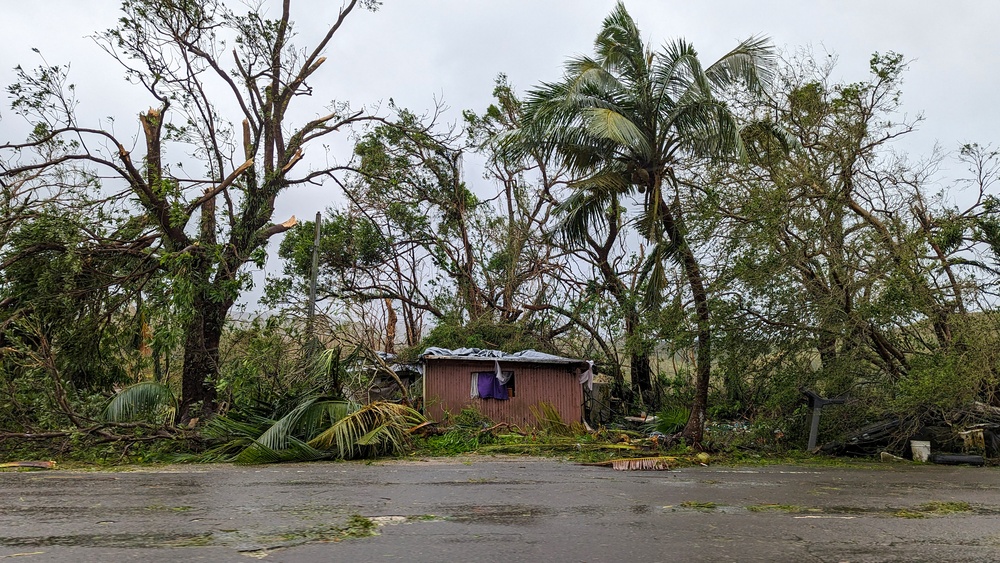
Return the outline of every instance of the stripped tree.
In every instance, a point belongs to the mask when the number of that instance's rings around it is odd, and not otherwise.
[[[159,286],[168,295],[183,332],[184,361],[179,421],[215,412],[220,337],[230,309],[250,279],[244,265],[263,262],[268,239],[291,228],[296,220],[274,222],[276,197],[290,188],[320,181],[338,172],[339,166],[303,164],[306,147],[351,124],[373,118],[343,102],[332,102],[313,119],[296,124],[289,111],[314,92],[307,82],[327,59],[322,55],[355,7],[376,8],[375,0],[348,0],[312,48],[293,46],[290,0],[282,1],[278,19],[266,19],[264,6],[241,15],[231,10],[220,0],[124,0],[118,26],[96,36],[97,43],[125,68],[128,81],[141,85],[152,98],[152,107],[138,116],[141,142],[138,150],[109,126],[85,126],[67,101],[66,67],[43,67],[34,72],[20,71],[19,83],[9,87],[15,111],[29,120],[33,131],[25,142],[0,145],[4,178],[32,177],[44,182],[71,172],[92,182],[92,190],[123,195],[134,237],[150,260],[158,264]],[[203,167],[193,175],[167,163],[167,156]]]

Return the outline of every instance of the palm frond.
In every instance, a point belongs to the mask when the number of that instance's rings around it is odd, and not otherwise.
[[[269,460],[281,461],[294,460],[306,461],[323,457],[323,454],[305,446],[305,442],[320,428],[355,410],[356,406],[349,402],[334,400],[321,396],[314,396],[305,399],[290,412],[272,424],[249,445],[234,458],[235,463],[265,463]]]
[[[273,449],[256,442],[243,450],[233,459],[234,463],[241,465],[250,465],[270,463],[292,462],[313,461],[333,457],[330,453],[315,449],[296,437],[289,437],[283,449]]]
[[[256,438],[262,434],[275,421],[259,416],[252,416],[245,420],[239,420],[230,415],[219,415],[211,418],[201,429],[201,436],[206,439],[211,446],[203,452],[193,456],[180,456],[179,461],[194,461],[206,463],[227,462],[233,461],[238,454],[254,444]]]
[[[605,92],[623,88],[617,76],[606,68],[601,62],[589,57],[577,57],[569,61],[565,66],[567,77],[569,77],[567,92],[579,95],[591,92]],[[580,100],[586,99],[582,96],[578,98],[566,98]]]
[[[111,400],[105,409],[104,414],[104,419],[113,422],[123,422],[151,416],[161,411],[168,411],[176,408],[176,399],[169,387],[160,383],[148,381],[134,384],[118,392]]]
[[[686,100],[676,106],[666,119],[687,151],[694,155],[704,157],[716,157],[728,155],[741,155],[745,153],[738,120],[725,103],[711,98],[705,98],[696,100]]]
[[[770,89],[776,74],[776,54],[769,38],[762,36],[755,36],[741,42],[738,46],[703,71],[706,77],[717,89],[727,88],[740,83],[751,93],[761,95],[767,94]]]
[[[646,50],[639,30],[634,20],[627,11],[623,3],[619,1],[613,10],[604,20],[600,31],[595,41],[595,51],[605,67],[612,72],[616,72],[628,77],[640,77],[646,74]]]
[[[650,145],[640,128],[627,117],[616,111],[606,108],[591,107],[586,109],[583,113],[588,132],[595,137],[609,140],[619,145],[623,145],[629,153],[634,153],[644,157],[650,155]]]
[[[259,436],[255,440],[255,442],[266,448],[277,450],[285,449],[294,431],[302,417],[322,398],[318,396],[313,396],[306,399],[285,415],[276,421]]]
[[[645,289],[643,296],[643,305],[648,309],[654,309],[660,302],[669,282],[666,274],[665,261],[676,259],[677,253],[677,246],[667,238],[662,238],[654,245],[642,268],[641,275]]]
[[[673,102],[666,105],[668,112],[673,106],[696,100],[710,98],[714,95],[712,82],[706,75],[697,52],[692,44],[683,39],[676,39],[664,44],[663,48],[657,52],[651,74],[660,94],[660,107],[663,108],[663,98]]]
[[[322,450],[330,450],[335,448],[338,456],[344,459],[350,459],[367,456],[398,453],[406,445],[408,431],[411,427],[424,421],[423,416],[411,408],[399,404],[384,402],[374,402],[363,407],[334,423],[326,430],[308,442],[308,446]]]
[[[565,240],[572,243],[580,243],[593,233],[606,233],[609,226],[609,213],[617,213],[618,201],[617,195],[628,191],[629,185],[620,171],[605,170],[600,173],[574,185],[577,189],[556,207],[556,214],[561,217],[555,232]]]

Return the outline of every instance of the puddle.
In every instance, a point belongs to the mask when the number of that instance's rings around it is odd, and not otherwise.
[[[509,504],[507,505],[443,505],[439,507],[441,512],[449,515],[448,519],[455,521],[482,524],[501,524],[524,525],[532,524],[537,520],[544,517],[552,516],[554,512],[551,508],[535,505]]]
[[[337,542],[351,538],[360,538],[375,535],[378,524],[375,520],[353,515],[343,525],[337,526],[328,525],[289,530],[258,532],[246,532],[239,530],[219,530],[197,533],[177,533],[171,534],[153,533],[85,534],[54,536],[26,537],[0,537],[0,547],[55,547],[140,548],[227,547],[240,552],[255,552],[316,542]],[[411,517],[419,520],[426,517]]]
[[[536,485],[545,482],[536,480],[498,480],[487,478],[472,478],[464,481],[447,481],[429,482],[423,484],[430,485],[456,486],[471,485],[502,485],[506,486],[515,485]]]
[[[371,517],[368,519],[377,526],[382,527],[392,525],[407,524],[419,522],[446,521],[447,518],[426,514],[428,515],[415,515],[403,516],[397,515],[377,516]]]
[[[41,547],[64,546],[131,548],[154,547],[170,547],[186,545],[208,545],[212,534],[89,534],[58,536],[28,537],[0,537],[0,545],[7,547]]]

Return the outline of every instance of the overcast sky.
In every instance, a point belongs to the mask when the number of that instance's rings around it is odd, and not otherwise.
[[[648,41],[655,45],[669,38],[683,37],[694,44],[704,61],[713,61],[749,35],[767,35],[778,48],[791,49],[807,45],[839,55],[837,78],[864,79],[872,52],[897,51],[912,61],[904,83],[904,108],[909,114],[924,113],[926,120],[904,148],[917,156],[928,153],[936,142],[948,151],[965,142],[993,143],[1000,134],[998,59],[1000,55],[1000,2],[908,0],[718,1],[630,0],[625,3]],[[446,118],[457,121],[462,109],[482,110],[489,104],[494,78],[502,71],[521,92],[540,81],[560,78],[562,61],[572,55],[591,52],[592,42],[602,20],[615,4],[610,0],[386,0],[378,12],[356,11],[329,47],[327,64],[312,83],[317,95],[314,114],[322,111],[323,103],[333,98],[371,107],[391,97],[401,106],[424,112],[440,98],[452,109]],[[118,133],[138,131],[134,116],[149,107],[151,100],[141,91],[123,84],[121,70],[87,36],[114,25],[119,4],[116,0],[0,0],[0,84],[10,84],[14,65],[37,66],[41,62],[31,48],[38,48],[50,64],[72,63],[71,81],[76,84],[82,125],[94,125],[98,116],[115,115]],[[305,44],[337,16],[338,0],[292,0],[293,18],[298,22],[299,44]],[[337,200],[334,186],[287,193],[279,203],[278,222],[293,214],[306,219]],[[20,125],[5,101],[0,106],[0,143],[20,137]],[[280,13],[280,1],[263,0],[274,16]]]

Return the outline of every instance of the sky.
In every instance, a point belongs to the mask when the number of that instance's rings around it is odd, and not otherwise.
[[[936,144],[948,152],[967,142],[994,143],[1000,136],[1000,32],[1000,2],[953,0],[946,4],[930,0],[729,0],[626,0],[626,6],[651,45],[682,36],[694,45],[704,62],[714,60],[751,35],[767,35],[779,49],[792,50],[803,47],[836,54],[839,62],[834,79],[863,80],[872,52],[896,51],[911,62],[903,84],[903,109],[910,116],[922,113],[926,119],[902,147],[915,158],[928,154]],[[614,7],[614,0],[384,0],[378,12],[355,11],[327,49],[328,60],[312,84],[318,96],[307,104],[318,114],[330,99],[350,101],[353,107],[382,108],[389,99],[422,114],[441,100],[448,108],[443,121],[456,122],[464,109],[483,110],[488,106],[496,74],[504,72],[519,91],[560,77],[566,57],[589,53],[602,20]],[[76,86],[82,125],[95,125],[99,116],[115,115],[115,131],[130,138],[139,131],[135,116],[152,104],[147,94],[124,83],[122,70],[88,36],[116,24],[118,0],[0,0],[0,85],[6,87],[13,79],[12,67],[41,65],[36,47],[50,64],[72,64],[70,79]],[[333,184],[294,190],[279,198],[276,222],[294,214],[304,220],[340,200]],[[297,24],[300,44],[306,44],[336,18],[339,0],[292,0],[292,15]],[[0,103],[0,143],[23,138],[23,122],[10,111],[5,92]],[[345,138],[332,145],[341,160],[349,158],[350,146]],[[273,16],[280,14],[280,1],[260,0]],[[948,178],[962,175],[946,165],[942,171],[944,188]],[[233,9],[244,10],[245,5],[232,1]],[[467,169],[470,183],[479,175]],[[267,269],[278,270],[274,257]]]

